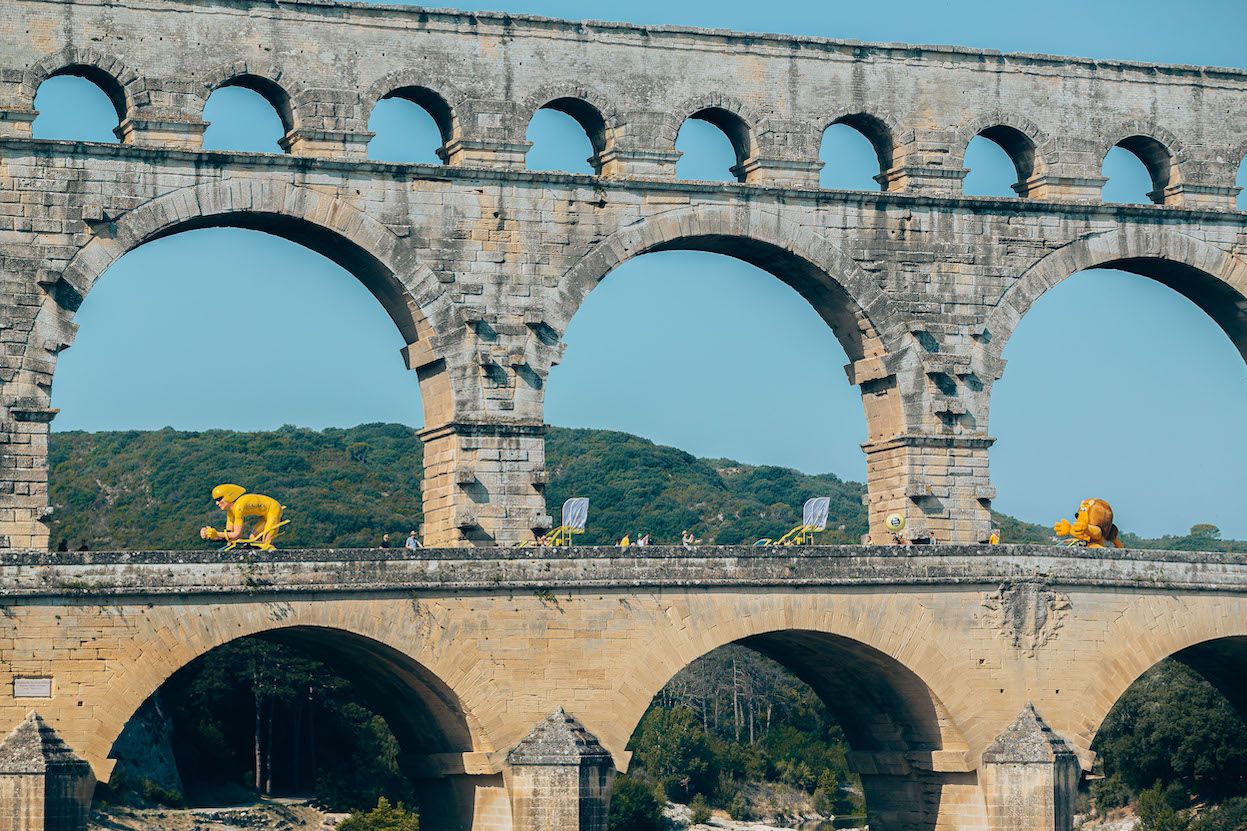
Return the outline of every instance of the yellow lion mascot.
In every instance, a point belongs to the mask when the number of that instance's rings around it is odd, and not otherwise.
[[[1104,548],[1107,541],[1117,548],[1124,548],[1119,538],[1119,530],[1113,522],[1113,510],[1108,503],[1100,499],[1088,499],[1081,502],[1072,524],[1064,519],[1057,521],[1053,527],[1058,536],[1071,538],[1070,543],[1084,545],[1090,548]]]

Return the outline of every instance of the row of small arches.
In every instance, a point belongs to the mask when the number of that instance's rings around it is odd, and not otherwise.
[[[203,141],[206,149],[285,152],[283,139],[296,124],[292,99],[279,84],[261,76],[241,75],[224,80],[209,96],[203,115],[210,125]],[[103,141],[115,140],[114,129],[125,117],[130,105],[120,82],[95,67],[71,66],[56,72],[39,86],[34,105],[41,114],[35,125],[35,137]],[[381,96],[369,115],[369,159],[434,164],[448,160],[447,148],[457,137],[456,113],[446,100],[427,87],[408,86]],[[598,174],[612,142],[612,129],[599,109],[579,98],[561,96],[536,108],[528,124],[527,137],[532,144],[526,160],[529,169]],[[757,150],[753,128],[738,114],[722,107],[707,107],[690,114],[675,134],[676,178],[692,180],[746,181],[746,162]],[[821,187],[854,190],[887,190],[895,146],[895,131],[877,117],[861,113],[839,118],[824,130],[819,151]],[[980,129],[965,145],[963,193],[972,196],[1026,196],[1028,182],[1041,166],[1034,138],[1021,128],[997,124]],[[1104,201],[1165,203],[1170,188],[1177,183],[1177,159],[1168,144],[1150,136],[1132,135],[1119,140],[1104,156],[1103,171],[1109,180],[1103,195]],[[65,97],[77,99],[60,120],[53,112]],[[1247,157],[1240,164],[1237,183],[1247,186]]]

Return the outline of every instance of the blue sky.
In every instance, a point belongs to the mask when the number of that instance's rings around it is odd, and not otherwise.
[[[78,342],[62,356],[52,400],[62,410],[54,429],[211,428],[264,429],[287,423],[318,427],[382,420],[421,424],[419,389],[398,358],[402,340],[376,301],[342,269],[293,243],[242,230],[201,230],[164,239],[132,252],[111,268],[82,306]],[[1229,535],[1247,538],[1247,512],[1242,509],[1247,473],[1247,374],[1243,360],[1215,324],[1181,296],[1142,277],[1086,271],[1041,298],[1006,349],[1008,367],[994,394],[990,432],[999,439],[991,458],[999,509],[1039,523],[1067,515],[1079,499],[1096,494],[1114,502],[1122,528],[1146,534],[1182,532],[1194,522],[1214,522]],[[864,425],[859,397],[841,371],[846,357],[825,324],[796,293],[766,272],[719,255],[673,252],[643,256],[617,269],[593,292],[566,332],[567,352],[548,385],[547,419],[551,424],[622,429],[697,453],[864,479]],[[1170,2],[1047,2],[1021,10],[989,2],[868,4],[633,2],[626,6],[552,0],[521,0],[452,7],[769,31],[871,40],[937,43],[1162,62],[1247,66],[1240,33],[1247,31],[1247,4],[1216,0],[1188,3],[1178,15]],[[57,78],[41,87],[36,136],[109,140],[116,119],[103,96],[80,79]],[[207,147],[276,152],[280,125],[267,103],[246,89],[222,89],[209,100]],[[392,100],[373,115],[371,155],[390,161],[434,161],[435,127],[415,106]],[[530,167],[587,172],[588,141],[568,117],[543,111],[530,127]],[[874,188],[875,160],[862,138],[840,127],[824,138],[824,186]],[[724,137],[702,122],[688,122],[679,139],[681,178],[726,178],[732,155]],[[979,139],[968,154],[967,194],[1007,195],[1013,172],[1001,150]],[[1137,159],[1116,150],[1105,163],[1107,200],[1140,201],[1148,181]],[[271,355],[265,377],[238,376],[231,354],[259,343]],[[251,325],[222,329],[220,320],[240,309],[263,310],[264,329]],[[1089,434],[1100,438],[1094,465],[1074,456]],[[1094,377],[1077,370],[1092,353],[1105,365]],[[120,372],[142,353],[142,374]],[[1114,379],[1108,388],[1089,385],[1103,376]]]

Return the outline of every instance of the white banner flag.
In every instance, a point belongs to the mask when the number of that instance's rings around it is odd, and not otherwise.
[[[564,504],[562,510],[562,525],[577,531],[584,531],[587,521],[589,498],[570,498]]]

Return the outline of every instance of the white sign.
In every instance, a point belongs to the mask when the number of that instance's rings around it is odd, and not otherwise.
[[[811,530],[822,531],[826,528],[829,512],[830,498],[825,496],[808,499],[803,508],[803,525]]]
[[[13,698],[52,698],[52,677],[14,677],[13,682]]]
[[[582,531],[586,528],[589,498],[570,498],[564,504],[562,510],[562,525],[577,531]]]

